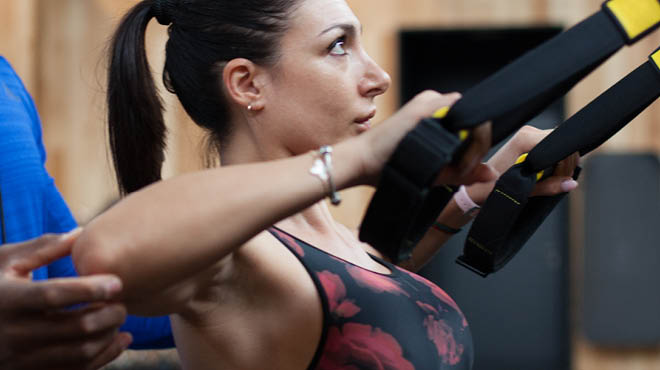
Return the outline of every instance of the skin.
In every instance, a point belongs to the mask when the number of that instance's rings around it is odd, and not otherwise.
[[[278,241],[264,230],[274,224],[323,250],[372,271],[390,272],[366,253],[379,254],[376,250],[358,241],[353,232],[332,219],[325,201],[325,185],[308,172],[316,156],[312,149],[333,143],[333,177],[339,190],[357,185],[376,185],[383,165],[398,143],[420,119],[455,101],[459,96],[423,92],[389,119],[366,131],[357,123],[373,113],[375,97],[387,91],[391,79],[362,49],[359,22],[343,0],[304,0],[291,17],[290,27],[281,41],[281,58],[275,66],[263,67],[241,58],[227,62],[220,79],[232,110],[232,134],[221,153],[223,167],[168,179],[134,193],[91,222],[74,246],[73,258],[81,274],[114,273],[125,283],[121,298],[131,313],[155,315],[170,313],[182,362],[186,368],[264,369],[306,369],[313,357],[322,333],[322,309],[317,290],[302,264]],[[490,129],[487,123],[472,132],[473,142],[462,161],[439,174],[437,183],[467,184],[495,180],[497,173],[493,167],[480,161],[490,146]],[[424,251],[427,258],[447,237],[430,233],[424,241],[433,248]],[[452,203],[445,217],[456,222],[463,221]],[[130,261],[141,261],[139,270]]]
[[[0,368],[5,369],[42,369],[47,362],[49,369],[97,369],[118,356],[131,342],[130,334],[117,332],[126,317],[126,310],[123,305],[111,302],[118,298],[122,287],[119,279],[111,274],[67,279],[53,279],[42,282],[33,282],[30,277],[30,271],[50,263],[70,253],[71,247],[80,230],[60,236],[48,235],[27,242],[7,245],[0,248],[0,288],[3,292],[3,297],[0,301]],[[68,307],[87,302],[86,307],[72,309]],[[38,338],[33,337],[35,333],[39,333]]]

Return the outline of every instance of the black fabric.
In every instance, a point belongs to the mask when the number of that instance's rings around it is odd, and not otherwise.
[[[496,183],[493,191],[486,200],[474,222],[466,241],[466,246],[463,256],[459,257],[461,264],[470,264],[474,270],[485,276],[493,269],[492,264],[496,265],[507,262],[501,260],[507,256],[499,249],[504,245],[510,231],[514,227],[519,215],[524,211],[529,196],[536,182],[534,177],[524,172],[523,165],[516,165],[502,175]]]
[[[303,265],[316,287],[323,309],[323,330],[314,358],[308,369],[368,369],[469,370],[473,368],[474,350],[470,328],[465,317],[456,303],[448,294],[435,284],[419,276],[372,256],[375,261],[390,270],[389,274],[371,271],[332,255],[273,226],[268,231],[287,247]]]
[[[433,119],[425,119],[418,125],[416,130],[404,138],[397,150],[383,170],[378,188],[368,208],[360,229],[360,239],[377,248],[393,262],[408,259],[414,247],[425,233],[451,198],[455,189],[447,187],[431,188],[434,175],[452,160],[452,154],[461,144],[460,140],[454,135],[448,132]],[[424,160],[408,161],[418,156]]]
[[[528,198],[536,182],[536,174],[543,169],[548,174],[552,172],[552,166],[575,152],[585,155],[602,144],[632,120],[660,96],[660,72],[654,62],[648,61],[610,88],[556,129],[529,152],[524,162],[509,169],[500,179],[472,225],[465,246],[463,255],[459,257],[457,262],[484,276],[500,269],[521,249],[548,215],[566,194],[561,194],[551,197]],[[516,200],[507,202],[503,193],[511,194]],[[575,180],[579,175],[579,169],[574,175]]]
[[[360,239],[372,245],[395,262],[409,258],[412,249],[433,223],[451,197],[447,196],[437,197],[433,203],[427,203],[433,180],[446,165],[460,158],[469,141],[448,147],[443,151],[441,159],[428,155],[448,143],[459,143],[456,133],[462,129],[470,129],[487,121],[493,121],[493,145],[498,143],[567,92],[584,77],[627,43],[632,42],[624,37],[618,23],[605,11],[601,10],[575,26],[529,52],[470,90],[451,109],[442,120],[425,119],[403,139],[386,165],[383,176],[367,210],[360,229]],[[434,125],[436,129],[431,136],[427,131]]]
[[[601,11],[529,52],[465,93],[462,99],[455,104],[443,120],[443,124],[451,130],[471,128],[489,120],[493,122],[493,144],[501,141],[560,97],[564,95],[577,83],[618,50],[626,44],[618,28],[607,14]]]
[[[551,133],[548,137],[538,144],[529,154],[526,161],[528,168],[532,171],[539,171],[549,167],[573,153],[579,151],[581,155],[585,155],[602,144],[616,133],[645,109],[660,96],[660,74],[653,62],[648,61],[636,69],[581,110]]]

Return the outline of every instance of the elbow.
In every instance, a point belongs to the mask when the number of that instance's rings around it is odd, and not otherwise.
[[[97,229],[92,226],[85,228],[73,246],[72,251],[72,257],[74,265],[77,271],[81,276],[97,274],[109,274],[120,275],[118,268],[120,265],[117,251],[113,250],[108,238],[103,237]]]

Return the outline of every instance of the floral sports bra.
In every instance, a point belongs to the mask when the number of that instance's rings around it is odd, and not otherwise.
[[[441,289],[426,279],[377,258],[371,257],[391,270],[389,275],[368,270],[331,255],[279,229],[271,228],[270,232],[293,252],[309,273],[320,295],[324,313],[322,337],[309,369],[322,370],[416,370],[471,369],[473,361],[472,337],[466,320],[456,303]]]

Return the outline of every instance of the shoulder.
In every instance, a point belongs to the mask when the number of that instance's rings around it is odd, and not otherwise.
[[[232,343],[232,349],[219,348],[226,360],[236,364],[241,364],[240,368],[257,368],[258,363],[281,364],[273,368],[290,368],[290,363],[301,361],[303,367],[311,361],[322,331],[323,312],[319,295],[313,282],[296,256],[267,231],[263,231],[223,260],[213,274],[205,279],[204,288],[200,290],[181,317],[188,322],[205,322],[207,328],[222,328],[222,330],[206,333],[218,343]],[[249,357],[241,357],[242,353],[250,353]],[[294,352],[296,358],[288,358]],[[273,357],[273,353],[281,354]]]

